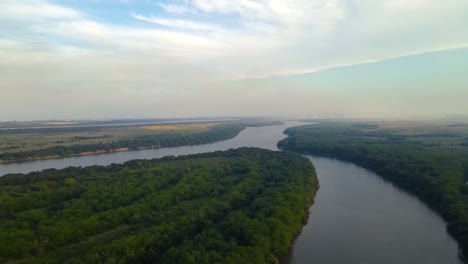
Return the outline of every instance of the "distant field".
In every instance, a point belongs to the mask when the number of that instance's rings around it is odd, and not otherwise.
[[[438,122],[426,122],[422,121],[416,122],[395,122],[377,122],[378,127],[366,129],[362,130],[368,133],[370,137],[375,137],[383,139],[391,139],[395,141],[403,141],[417,145],[425,149],[435,150],[439,149],[464,150],[468,142],[468,123]]]
[[[0,134],[9,134],[13,132],[18,133],[31,133],[29,132],[37,131],[41,133],[46,131],[50,132],[57,131],[80,132],[92,129],[97,129],[107,127],[128,127],[143,126],[158,125],[181,124],[210,123],[242,122],[240,118],[211,118],[206,119],[200,118],[195,118],[193,119],[126,119],[104,120],[61,120],[39,121],[14,121],[0,122]],[[261,122],[270,121],[265,119],[245,119],[248,121]]]
[[[43,124],[50,125],[76,125],[80,123],[78,122],[67,122],[61,121],[63,122],[47,122]]]
[[[42,133],[36,132],[32,133],[10,134],[4,134],[0,136],[0,153],[6,153],[28,151],[43,149],[55,146],[66,146],[90,144],[105,143],[128,139],[140,136],[154,135],[174,132],[181,133],[198,132],[207,131],[215,124],[211,123],[204,124],[187,124],[165,125],[126,127],[112,127],[96,129],[94,128],[86,131],[74,132],[49,132],[45,129]]]
[[[281,121],[260,119],[251,119],[232,121],[228,119],[218,119],[204,122],[199,120],[171,120],[158,124],[162,121],[140,120],[98,121],[88,122],[76,121],[31,122],[7,123],[0,123],[0,163],[84,155],[121,151],[203,144],[224,140],[234,137],[241,131],[249,126],[259,126],[282,125]]]
[[[158,131],[181,131],[186,130],[191,131],[195,130],[198,131],[207,130],[215,124],[207,123],[209,124],[194,124],[174,125],[160,125],[150,126],[140,127],[145,130]]]
[[[420,148],[431,150],[435,150],[466,151],[468,146],[468,122],[461,122],[445,121],[440,121],[366,121],[359,122],[343,121],[339,122],[333,121],[320,121],[320,124],[326,125],[329,124],[336,128],[347,130],[349,135],[359,134],[361,137],[369,140],[384,141],[388,140],[394,143],[409,144],[416,145]],[[329,133],[327,130],[322,133]],[[317,124],[315,127],[319,127]]]

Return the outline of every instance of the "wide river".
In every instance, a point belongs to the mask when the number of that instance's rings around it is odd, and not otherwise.
[[[444,264],[461,263],[457,256],[458,250],[456,242],[447,234],[444,221],[416,198],[388,183],[372,172],[350,163],[327,158],[308,156],[316,168],[320,184],[315,203],[310,209],[310,219],[295,242],[289,255],[283,259],[281,263],[316,263],[320,264],[337,263],[365,264],[370,263],[391,264]],[[144,159],[157,158],[170,155],[182,155],[208,152],[246,146],[277,150],[277,142],[285,137],[283,131],[288,127],[305,124],[298,122],[289,122],[285,125],[264,127],[249,127],[233,139],[205,145],[135,151],[86,156],[8,164],[0,164],[0,176],[10,173],[25,173],[50,168],[64,168],[70,166],[108,165],[112,163],[120,163],[133,159]]]

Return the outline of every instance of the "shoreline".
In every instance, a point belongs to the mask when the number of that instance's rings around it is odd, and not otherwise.
[[[135,151],[150,149],[157,149],[166,148],[165,146],[161,147],[162,146],[151,146],[149,147],[139,147],[136,149],[124,148],[105,150],[101,150],[93,152],[84,152],[75,154],[65,155],[55,155],[36,157],[30,157],[22,159],[4,160],[0,159],[0,165],[5,164],[22,163],[35,161],[55,159],[61,159],[65,158],[92,155],[107,154],[120,152]],[[244,126],[244,128],[237,132],[234,136],[219,140],[212,141],[199,144],[191,144],[176,146],[166,146],[169,148],[173,147],[192,146],[213,143],[230,139],[235,137],[247,127],[264,127],[280,125],[286,124],[283,122],[279,122],[277,123],[257,125],[250,124]]]
[[[306,207],[306,219],[304,224],[303,222],[301,229],[298,233],[294,235],[293,239],[290,242],[290,247],[288,253],[282,256],[278,257],[277,256],[278,262],[276,263],[281,264],[288,264],[290,263],[289,258],[290,258],[294,248],[294,246],[296,242],[299,237],[303,232],[304,227],[308,224],[312,208],[315,203],[315,199],[318,191],[319,191],[320,187],[320,182],[319,184],[317,173],[315,175],[317,182],[317,187],[312,194],[312,198],[311,200]]]
[[[145,146],[140,146],[134,149],[131,149],[127,147],[123,148],[103,150],[99,150],[92,152],[83,152],[74,154],[64,155],[54,155],[34,157],[29,157],[25,158],[8,160],[4,160],[0,159],[0,164],[8,164],[28,162],[43,160],[54,159],[59,159],[71,157],[76,157],[88,155],[92,155],[107,154],[121,152],[132,151],[136,151],[150,149],[156,149],[177,147],[188,146],[192,146],[199,145],[208,144],[231,139],[239,135],[239,133],[246,129],[247,126],[243,126],[239,129],[233,134],[229,135],[230,131],[222,131],[221,135],[216,138],[218,132],[213,130],[201,133],[202,134],[207,135],[211,137],[215,137],[215,140],[211,139],[205,142],[200,142],[196,143],[192,142],[188,144],[176,145],[161,146],[159,142],[157,145]],[[194,135],[188,135],[192,137]]]
[[[124,148],[109,150],[102,150],[94,152],[84,152],[75,154],[60,156],[60,155],[31,158],[22,159],[14,160],[0,160],[0,164],[7,164],[20,163],[36,161],[41,160],[60,159],[64,158],[75,157],[93,155],[106,154],[122,152],[135,151],[150,149],[160,149],[160,147],[139,147],[138,149],[134,149]]]

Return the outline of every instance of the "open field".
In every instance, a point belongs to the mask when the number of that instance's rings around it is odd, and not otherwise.
[[[96,154],[121,151],[189,145],[205,144],[228,139],[233,137],[248,126],[267,126],[283,124],[282,122],[271,120],[250,118],[252,119],[240,120],[236,119],[186,120],[153,121],[149,120],[120,120],[101,122],[87,123],[80,121],[54,121],[52,126],[43,127],[46,123],[23,122],[9,127],[0,127],[0,163],[73,156]],[[73,123],[75,125],[64,125]]]
[[[174,125],[160,125],[150,126],[140,127],[145,130],[158,131],[181,131],[185,130],[190,131],[192,130],[199,131],[207,130],[215,124],[207,123],[205,124],[194,124]]]
[[[462,151],[468,149],[468,121],[457,121],[457,122],[445,120],[413,121],[329,121],[323,120],[318,122],[321,124],[333,124],[333,126],[348,130],[349,134],[358,133],[363,138],[377,141],[390,140],[395,143],[417,145],[420,149],[435,150],[440,150],[444,149],[452,151],[455,150]]]
[[[86,131],[72,132],[49,132],[45,130],[41,132],[25,133],[18,134],[14,133],[10,134],[4,134],[0,136],[0,153],[30,151],[42,149],[57,146],[66,146],[90,144],[105,143],[128,139],[140,136],[154,135],[168,133],[184,133],[208,131],[214,124],[212,123],[204,124],[186,124],[164,125],[125,127],[111,127],[98,129],[94,128]]]
[[[76,125],[80,123],[76,122],[69,122],[62,121],[58,122],[47,122],[43,124],[50,125]]]
[[[468,146],[468,123],[456,122],[458,123],[442,121],[436,122],[425,121],[399,122],[394,121],[392,122],[377,122],[374,128],[363,129],[361,130],[369,134],[369,137],[376,137],[380,139],[389,139],[396,141],[404,142],[417,145],[421,148],[429,150],[439,150],[446,149],[462,151]]]

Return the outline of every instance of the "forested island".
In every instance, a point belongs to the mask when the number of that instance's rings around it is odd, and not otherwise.
[[[448,231],[459,243],[461,255],[468,256],[468,248],[468,124],[419,122],[415,124],[408,122],[404,123],[392,122],[325,122],[319,124],[290,128],[284,132],[290,136],[279,142],[278,146],[283,149],[303,153],[340,159],[352,162],[374,171],[391,182],[417,196],[442,216],[448,223]]]
[[[86,134],[72,137],[72,143],[67,145],[61,144],[54,144],[49,147],[41,147],[36,149],[17,151],[8,151],[0,152],[0,163],[64,157],[83,155],[97,154],[120,151],[125,151],[154,148],[173,147],[188,145],[196,145],[209,143],[229,139],[238,135],[247,126],[241,123],[233,123],[229,124],[206,125],[202,124],[195,127],[186,125],[174,126],[159,126],[136,128],[143,131],[138,133],[132,131],[130,136],[122,137],[114,136],[116,128],[109,132],[102,133],[95,136],[90,136]],[[46,134],[57,133],[57,129],[50,131],[42,131],[39,136],[34,135],[33,141],[41,143],[40,136]],[[90,129],[86,128],[85,132],[92,130],[100,130],[95,128]],[[52,143],[63,143],[63,140],[59,140]],[[23,135],[13,135],[13,139]],[[68,131],[64,133],[71,133],[75,131]],[[58,137],[53,134],[52,137]]]
[[[113,164],[109,166],[71,167],[62,170],[50,169],[25,175],[11,174],[0,178],[0,263],[229,263],[276,263],[279,256],[287,253],[294,238],[300,231],[308,216],[307,208],[312,204],[318,185],[314,167],[307,159],[293,153],[277,152],[253,148],[243,148],[234,150],[150,160],[134,160],[121,164]]]

